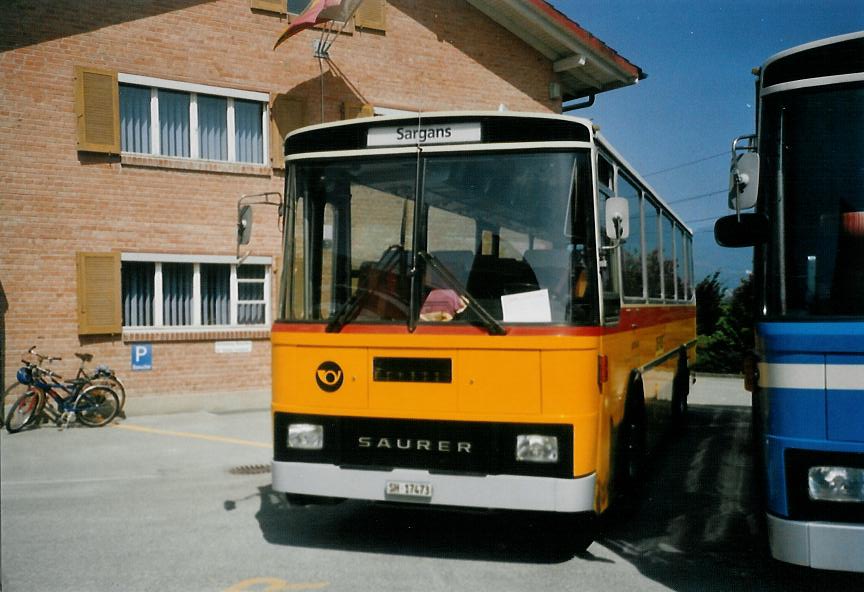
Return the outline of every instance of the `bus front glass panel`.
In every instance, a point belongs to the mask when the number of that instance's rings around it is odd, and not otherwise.
[[[844,88],[828,86],[768,94],[763,103],[761,151],[764,170],[778,170],[778,174],[764,179],[762,206],[777,223],[772,225],[778,235],[769,248],[766,285],[768,314],[797,317],[864,316],[864,256],[864,167],[859,159],[864,147],[864,127],[856,123],[864,120],[864,86],[858,84]]]
[[[587,151],[447,152],[400,156],[368,156],[320,160],[298,160],[291,164],[289,199],[294,218],[286,243],[294,258],[282,307],[282,317],[289,320],[350,323],[406,323],[413,313],[418,323],[477,322],[477,311],[466,303],[470,298],[498,321],[506,323],[596,323],[597,313],[588,278],[595,277],[593,261],[592,173]],[[419,278],[412,291],[412,269],[416,261]]]

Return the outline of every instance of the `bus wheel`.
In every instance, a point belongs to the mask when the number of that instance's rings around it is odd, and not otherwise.
[[[674,380],[673,384],[673,388],[671,416],[673,430],[680,432],[686,427],[690,378],[690,373],[687,361],[686,353],[682,352]]]
[[[297,506],[301,507],[306,506],[331,505],[335,505],[345,500],[341,498],[328,497],[304,494],[286,493],[285,496],[286,500],[290,506]]]
[[[581,554],[586,552],[597,536],[600,528],[598,516],[593,512],[560,513],[556,512],[543,512],[539,517],[538,522],[546,536],[551,536],[555,546],[569,554]]]
[[[565,523],[569,523],[574,525],[567,540],[567,548],[575,554],[580,554],[585,553],[597,537],[599,533],[599,521],[597,515],[592,512],[576,514],[571,520],[566,520]]]
[[[632,383],[623,419],[617,430],[615,469],[614,479],[617,492],[617,497],[626,499],[634,497],[645,465],[646,443],[645,405],[641,382],[637,380]]]

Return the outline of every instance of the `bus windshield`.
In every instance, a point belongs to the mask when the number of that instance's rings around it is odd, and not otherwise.
[[[764,99],[760,152],[765,160],[763,167],[780,172],[765,179],[768,200],[763,199],[768,216],[778,222],[772,226],[778,235],[769,242],[767,289],[768,314],[796,316],[857,316],[864,315],[864,223],[864,167],[859,157],[864,151],[864,128],[856,123],[864,120],[864,87],[859,85],[843,88],[829,86],[769,94]]]
[[[592,323],[597,317],[590,284],[593,250],[592,177],[588,150],[562,151],[430,152],[383,156],[295,161],[289,165],[289,225],[286,240],[286,261],[294,261],[283,289],[282,316],[285,320],[326,322],[336,330],[349,323],[440,323],[444,322],[495,323]]]

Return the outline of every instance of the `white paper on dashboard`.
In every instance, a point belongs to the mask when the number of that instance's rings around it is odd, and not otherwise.
[[[547,288],[540,290],[501,296],[501,302],[504,322],[520,323],[543,322],[551,322],[551,307]]]

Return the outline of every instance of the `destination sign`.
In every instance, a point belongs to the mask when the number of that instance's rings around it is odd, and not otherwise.
[[[373,128],[368,129],[367,142],[367,147],[400,146],[469,143],[481,141],[481,126],[479,122],[457,123],[422,125],[409,125],[389,127]]]

